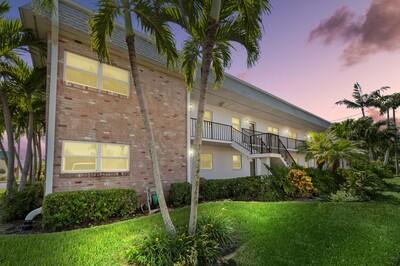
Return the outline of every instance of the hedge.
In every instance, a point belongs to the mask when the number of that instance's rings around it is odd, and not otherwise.
[[[53,231],[58,230],[78,227],[87,224],[95,224],[113,218],[122,217],[126,217],[134,214],[138,206],[138,199],[135,191],[128,189],[111,189],[107,190],[97,190],[79,191],[54,193],[45,197],[43,205],[43,218],[42,222],[45,230]]]
[[[219,179],[209,180],[201,179],[199,199],[201,201],[211,201],[227,199],[246,201],[252,200],[257,201],[270,201],[282,199],[272,188],[272,178],[265,176],[251,176],[247,177],[242,177],[226,179]],[[191,185],[186,182],[184,183],[175,183],[171,185],[169,196],[169,204],[174,207],[178,207],[190,204],[191,190]]]

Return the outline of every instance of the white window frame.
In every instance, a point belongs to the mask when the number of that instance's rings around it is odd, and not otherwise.
[[[126,144],[108,143],[98,143],[100,144],[99,147],[101,157],[99,157],[100,163],[100,167],[99,167],[101,172],[120,172],[129,171],[130,167],[130,146]],[[120,146],[123,145],[128,147],[128,153],[127,157],[123,156],[102,156],[102,145]],[[122,169],[106,170],[102,170],[102,159],[127,159],[128,161],[128,169]]]
[[[108,65],[114,67],[115,67],[128,72],[128,89],[127,94],[124,94],[109,90],[107,90],[103,89],[103,65],[106,65],[87,56],[65,50],[64,53],[64,60],[63,77],[63,81],[78,85],[96,89],[100,92],[104,91],[115,94],[124,96],[129,97],[131,89],[131,78],[130,71],[121,67],[113,65]],[[71,68],[75,70],[80,71],[87,73],[93,74],[97,74],[97,87],[88,86],[87,84],[83,84],[78,82],[67,81],[66,78],[66,70],[67,68]],[[97,73],[92,72],[80,69],[74,66],[67,65],[66,58],[66,54],[69,53],[83,57],[97,62]],[[107,76],[106,78],[120,82],[125,83],[125,81],[119,80],[112,77]]]
[[[242,158],[241,154],[233,154],[232,157],[232,169],[235,170],[241,170],[242,168],[242,163],[243,165]],[[235,156],[239,156],[240,162],[240,166],[239,168],[235,168],[234,166],[234,162],[233,157]]]
[[[201,153],[200,158],[201,160],[201,155],[211,155],[211,166],[210,168],[206,168],[202,167],[199,169],[204,170],[212,170],[213,168],[213,154],[211,153]],[[200,165],[201,167],[201,163],[200,161]]]
[[[67,173],[103,173],[124,172],[129,172],[130,170],[130,145],[126,144],[97,142],[84,141],[66,140],[62,140],[62,151],[61,156],[62,160],[61,167],[61,172],[62,174]],[[95,170],[65,170],[65,166],[64,147],[66,142],[82,143],[87,144],[96,144],[97,148],[97,153],[95,157],[96,159]],[[103,158],[127,159],[128,161],[128,167],[127,169],[123,169],[107,170],[106,171],[102,170],[101,161],[103,157],[102,156],[102,146],[103,144],[112,145],[121,145],[128,146],[128,156],[126,157],[112,157],[108,156]],[[84,157],[88,157],[86,156],[81,156]],[[78,156],[75,157],[79,157],[79,154]]]

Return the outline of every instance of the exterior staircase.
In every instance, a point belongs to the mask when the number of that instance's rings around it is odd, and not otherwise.
[[[251,158],[260,158],[272,156],[275,157],[280,157],[284,165],[288,167],[297,164],[284,143],[285,142],[294,150],[305,143],[300,140],[292,139],[280,136],[275,134],[252,131],[248,129],[244,129],[239,130],[229,125],[208,121],[204,121],[203,135],[203,139],[215,141],[228,142],[235,149]],[[194,137],[197,119],[191,117],[191,137]]]

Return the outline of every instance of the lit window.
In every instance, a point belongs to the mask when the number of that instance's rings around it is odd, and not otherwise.
[[[111,92],[123,95],[128,96],[129,90],[129,72],[125,70],[115,67],[103,64],[103,86],[102,90]]]
[[[232,127],[235,129],[240,131],[241,129],[241,122],[240,118],[234,117],[232,117]]]
[[[101,171],[125,171],[129,169],[129,149],[128,145],[108,144],[102,144],[101,151],[102,154],[101,159]]]
[[[213,158],[212,154],[201,154],[200,157],[200,168],[208,170],[213,168]]]
[[[268,134],[269,133],[273,133],[271,134],[279,135],[279,129],[274,127],[267,127]]]
[[[79,173],[102,172],[129,171],[129,145],[109,144],[87,142],[63,141],[62,166],[62,172]]]
[[[66,52],[65,55],[65,81],[91,87],[97,88],[98,62],[89,58],[77,55],[72,53]]]
[[[297,133],[295,132],[289,131],[288,133],[288,137],[294,139],[298,138],[297,137]]]
[[[97,160],[98,148],[95,143],[77,142],[63,142],[63,171],[68,172],[91,172],[96,171],[97,167]]]
[[[212,122],[213,120],[213,113],[211,111],[205,110],[204,113],[204,119],[202,120]]]
[[[102,64],[95,60],[82,56],[68,52],[65,52],[65,81],[99,89],[101,91],[107,91],[126,96],[129,96],[129,72],[126,70],[106,64]]]
[[[242,167],[242,160],[241,155],[233,155],[232,158],[232,168],[235,169],[241,169]]]

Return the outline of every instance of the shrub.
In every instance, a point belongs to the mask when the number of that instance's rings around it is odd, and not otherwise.
[[[333,175],[330,171],[314,168],[307,168],[305,170],[308,176],[311,176],[314,187],[318,190],[320,196],[321,195],[330,195],[330,194],[335,192],[339,189],[339,185],[337,182],[338,178]]]
[[[288,178],[289,182],[294,186],[293,196],[307,197],[311,196],[318,191],[313,187],[313,185],[311,177],[307,175],[305,171],[300,169],[291,169],[288,174]]]
[[[44,191],[43,190],[43,184],[38,182],[33,184],[27,184],[23,191],[16,191],[9,197],[6,196],[6,193],[0,193],[0,217],[3,222],[6,222],[20,219],[24,219],[27,214],[34,209],[39,208],[42,204]]]
[[[46,196],[43,205],[43,227],[47,230],[51,231],[69,228],[73,228],[85,224],[98,223],[116,217],[126,217],[134,214],[138,206],[137,196],[135,190],[121,189],[110,189],[108,190],[94,190],[54,193]]]
[[[344,189],[340,190],[339,189],[336,193],[332,193],[330,196],[330,200],[332,201],[339,202],[351,202],[360,201],[362,200],[359,196],[355,195],[351,192]]]
[[[178,228],[177,237],[166,235],[164,231],[158,231],[154,232],[144,239],[144,241],[130,250],[128,256],[129,263],[136,265],[154,265],[159,266],[168,265],[214,265],[218,260],[223,250],[227,249],[233,244],[232,233],[232,229],[226,219],[206,217],[199,219],[196,234],[192,237],[187,234],[187,228],[183,227]]]
[[[227,179],[206,180],[202,178],[200,186],[199,197],[199,201],[213,201],[226,199],[246,201],[250,200],[261,201],[268,201],[280,199],[279,195],[273,191],[271,183],[272,183],[271,177],[265,176],[258,176],[256,177],[243,177]],[[177,183],[171,185],[169,196],[169,202],[171,206],[177,207],[190,204],[191,186],[189,183]]]

